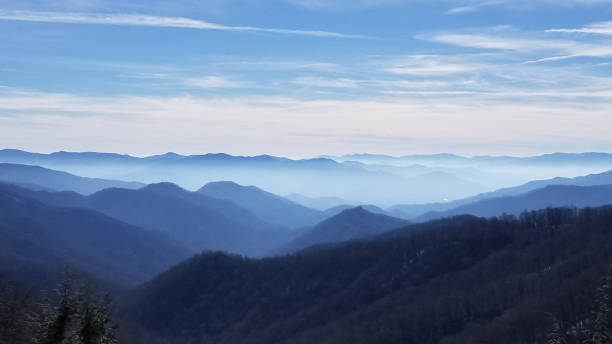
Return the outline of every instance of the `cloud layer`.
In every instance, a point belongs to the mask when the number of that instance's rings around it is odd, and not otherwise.
[[[69,142],[78,142],[81,150],[125,151],[126,146],[134,153],[149,154],[172,150],[187,153],[224,151],[238,154],[255,154],[266,153],[293,156],[312,156],[326,152],[331,154],[364,151],[404,154],[410,152],[435,152],[452,146],[459,154],[492,153],[510,149],[517,153],[536,153],[556,148],[563,150],[588,150],[609,140],[609,129],[612,125],[612,104],[596,107],[570,106],[553,102],[534,104],[511,104],[485,99],[466,99],[450,97],[430,99],[417,97],[382,101],[308,101],[286,98],[255,97],[207,99],[193,96],[153,97],[120,96],[114,97],[87,97],[47,93],[34,93],[7,89],[0,98],[0,146],[40,150],[44,143],[45,150],[69,149]],[[532,125],[535,118],[546,126]],[[538,142],[538,149],[533,148],[534,140]]]

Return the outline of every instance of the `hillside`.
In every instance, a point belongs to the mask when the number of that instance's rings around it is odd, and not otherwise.
[[[316,225],[282,248],[280,252],[294,252],[314,245],[336,243],[373,236],[389,230],[401,227],[407,225],[407,221],[391,217],[385,215],[372,213],[362,207],[358,207],[344,210],[338,214]]]
[[[247,209],[260,218],[267,222],[281,225],[293,228],[297,228],[316,224],[325,218],[325,214],[314,209],[306,207],[284,198],[260,189],[254,186],[244,186],[231,182],[211,182],[198,190],[198,193],[212,197],[222,199],[229,200]]]
[[[483,200],[508,196],[516,196],[522,194],[551,185],[567,185],[584,186],[607,185],[612,184],[612,171],[608,171],[601,173],[588,175],[571,178],[566,178],[558,177],[550,179],[531,181],[527,183],[513,187],[504,188],[490,192],[479,194],[475,196],[464,198],[449,202],[441,203],[419,204],[396,205],[388,209],[389,214],[402,218],[411,219],[422,215],[429,212],[441,212],[453,209],[465,205]]]
[[[162,270],[188,256],[187,250],[165,236],[124,223],[94,211],[85,209],[54,207],[24,196],[14,190],[14,186],[0,184],[0,258],[1,274],[10,274],[26,277],[29,270],[38,271],[53,270],[58,271],[66,264],[93,276],[112,283],[131,286],[145,281]],[[33,276],[32,279],[47,278],[43,276]]]
[[[326,209],[324,212],[328,218],[339,214],[344,211],[350,209],[358,207],[354,205],[348,205],[344,204],[346,205],[341,205]],[[383,209],[374,205],[370,205],[364,204],[366,205],[360,205],[358,206],[371,213],[378,214],[388,215],[388,213]]]
[[[201,194],[187,191],[171,183],[152,184],[136,190],[114,188],[106,189],[89,196],[84,196],[69,192],[49,192],[28,190],[14,187],[16,191],[28,197],[56,206],[86,208],[91,209],[135,226],[162,232],[186,247],[193,253],[198,253],[203,250],[222,250],[230,252],[251,255],[261,255],[291,240],[290,232],[285,228],[264,222],[245,209],[229,201],[211,198]]]
[[[467,214],[486,217],[497,216],[505,213],[517,215],[526,210],[540,209],[548,207],[571,206],[578,207],[599,206],[612,204],[612,185],[585,186],[561,185],[550,185],[543,188],[539,189],[516,196],[501,197],[486,199],[455,208],[444,212],[433,212],[425,214],[413,220],[416,221],[425,221],[433,219],[453,216],[463,214]]]
[[[510,217],[488,220],[466,216],[407,227],[389,237],[269,259],[253,260],[221,253],[202,254],[160,275],[131,294],[122,312],[127,322],[149,334],[167,339],[174,343],[230,343],[235,344],[274,343],[463,343],[470,342],[507,344],[521,342],[544,342],[549,331],[551,314],[568,326],[590,316],[593,293],[608,268],[612,244],[612,207],[580,210],[550,209],[527,214],[519,220]],[[144,333],[132,332],[129,343],[141,343],[136,339]]]
[[[32,188],[47,188],[59,191],[74,191],[83,194],[88,195],[107,188],[115,187],[120,188],[135,189],[144,186],[143,184],[134,182],[127,182],[116,180],[110,180],[95,178],[89,178],[81,177],[67,173],[36,166],[14,164],[0,163],[0,182],[5,182],[17,184]]]
[[[349,201],[338,197],[310,197],[299,194],[292,193],[294,194],[285,195],[284,197],[289,200],[307,207],[323,211],[330,208],[338,206],[347,204],[357,206],[358,202]]]

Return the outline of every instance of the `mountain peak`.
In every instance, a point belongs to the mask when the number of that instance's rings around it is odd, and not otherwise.
[[[197,191],[203,191],[212,190],[216,191],[227,190],[225,191],[234,190],[261,190],[254,186],[244,186],[232,181],[217,181],[208,183]]]
[[[396,229],[408,224],[407,221],[381,214],[376,214],[368,211],[362,206],[357,206],[343,211],[336,215],[321,222],[287,245],[280,251],[285,252],[294,252],[309,247],[322,244],[327,244],[344,242],[352,240],[361,239],[380,234],[389,230]]]
[[[361,205],[359,206],[347,209],[343,211],[337,215],[338,217],[343,216],[365,215],[367,215],[373,214],[365,209],[364,206]]]
[[[140,189],[144,191],[149,191],[163,193],[171,193],[182,192],[186,191],[176,184],[168,182],[160,182],[162,183],[157,183],[151,184],[144,186],[144,187]]]
[[[146,159],[154,160],[159,159],[177,159],[184,158],[184,156],[173,152],[169,152],[159,155],[154,155],[146,157]]]

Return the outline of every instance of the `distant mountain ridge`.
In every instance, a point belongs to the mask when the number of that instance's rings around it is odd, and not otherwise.
[[[481,163],[489,163],[493,162],[500,163],[512,163],[516,164],[527,163],[552,164],[598,163],[604,163],[608,164],[612,163],[612,154],[609,153],[597,152],[569,153],[557,152],[554,153],[523,157],[507,156],[487,156],[483,155],[470,157],[447,153],[433,154],[420,154],[397,156],[393,156],[381,154],[351,154],[340,156],[323,156],[323,157],[340,161],[348,161],[352,160],[366,162],[404,161],[433,163],[437,162],[458,163],[472,162]]]
[[[397,217],[414,217],[433,210],[439,211],[457,204],[445,204],[449,200],[463,200],[474,195],[512,185],[517,185],[533,179],[547,179],[550,175],[573,176],[612,169],[612,160],[608,153],[581,153],[577,154],[559,153],[530,157],[490,156],[463,157],[450,154],[404,156],[399,158],[371,155],[351,155],[346,158],[358,160],[367,158],[369,164],[340,162],[327,158],[302,159],[296,160],[268,155],[250,156],[235,156],[221,153],[185,156],[174,153],[169,153],[141,158],[120,154],[88,152],[82,153],[60,152],[49,154],[30,153],[16,150],[1,150],[0,161],[25,164],[32,164],[89,177],[137,181],[145,184],[172,182],[189,190],[196,190],[207,183],[222,180],[230,180],[241,185],[253,185],[277,195],[300,194],[312,196],[334,196],[348,200],[358,200],[362,203],[375,204],[380,207],[390,207],[398,204],[411,206],[393,213]],[[441,164],[445,161],[461,161],[460,164]],[[383,159],[379,166],[372,159]]]
[[[612,170],[601,173],[572,178],[564,178],[560,177],[544,180],[536,180],[514,187],[503,188],[495,191],[479,194],[475,196],[444,203],[419,204],[405,205],[397,205],[387,209],[389,214],[402,218],[411,219],[422,215],[429,212],[442,212],[446,211],[483,200],[509,196],[517,196],[535,190],[551,185],[564,185],[587,186],[605,185],[612,184]]]
[[[0,161],[25,164],[34,164],[83,176],[127,180],[134,180],[147,184],[169,181],[191,190],[195,190],[208,182],[223,180],[230,180],[242,185],[254,185],[279,195],[290,194],[331,195],[350,200],[364,200],[368,203],[387,206],[403,202],[431,202],[461,198],[487,190],[481,185],[471,180],[448,173],[443,174],[426,169],[420,175],[417,171],[408,177],[387,170],[339,163],[331,159],[319,158],[293,160],[286,158],[267,155],[251,156],[234,156],[224,153],[185,156],[173,153],[169,153],[142,158],[125,155],[101,153],[80,153],[60,152],[49,154],[30,153],[16,150],[0,150]]]
[[[554,207],[571,206],[580,208],[585,207],[595,207],[612,204],[612,185],[579,186],[573,185],[549,185],[542,188],[514,196],[508,196],[485,199],[454,208],[446,211],[438,212],[430,212],[414,219],[416,221],[427,221],[439,218],[465,214],[482,217],[490,217],[502,215],[503,213],[517,215],[524,211]]]
[[[110,180],[95,178],[89,178],[81,177],[64,172],[49,169],[37,166],[4,163],[0,163],[0,181],[25,185],[29,184],[34,187],[41,187],[48,188],[59,191],[74,191],[83,194],[88,195],[107,188],[114,187],[118,187],[130,189],[135,189],[144,186],[144,184],[135,182],[128,182],[116,180]]]
[[[243,186],[233,182],[224,181],[208,183],[196,192],[207,196],[231,201],[247,209],[266,222],[273,223],[293,228],[297,228],[312,225],[321,221],[325,218],[325,214],[317,210],[303,206],[287,199],[260,189],[254,186]]]

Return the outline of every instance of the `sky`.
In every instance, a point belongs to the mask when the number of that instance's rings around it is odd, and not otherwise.
[[[142,156],[172,151],[184,154],[219,152],[241,155],[269,154],[296,157],[358,153],[407,154],[448,152],[466,155],[528,155],[555,152],[612,151],[612,0],[209,0],[123,0],[0,0],[0,147],[45,152],[62,150],[119,152]]]

